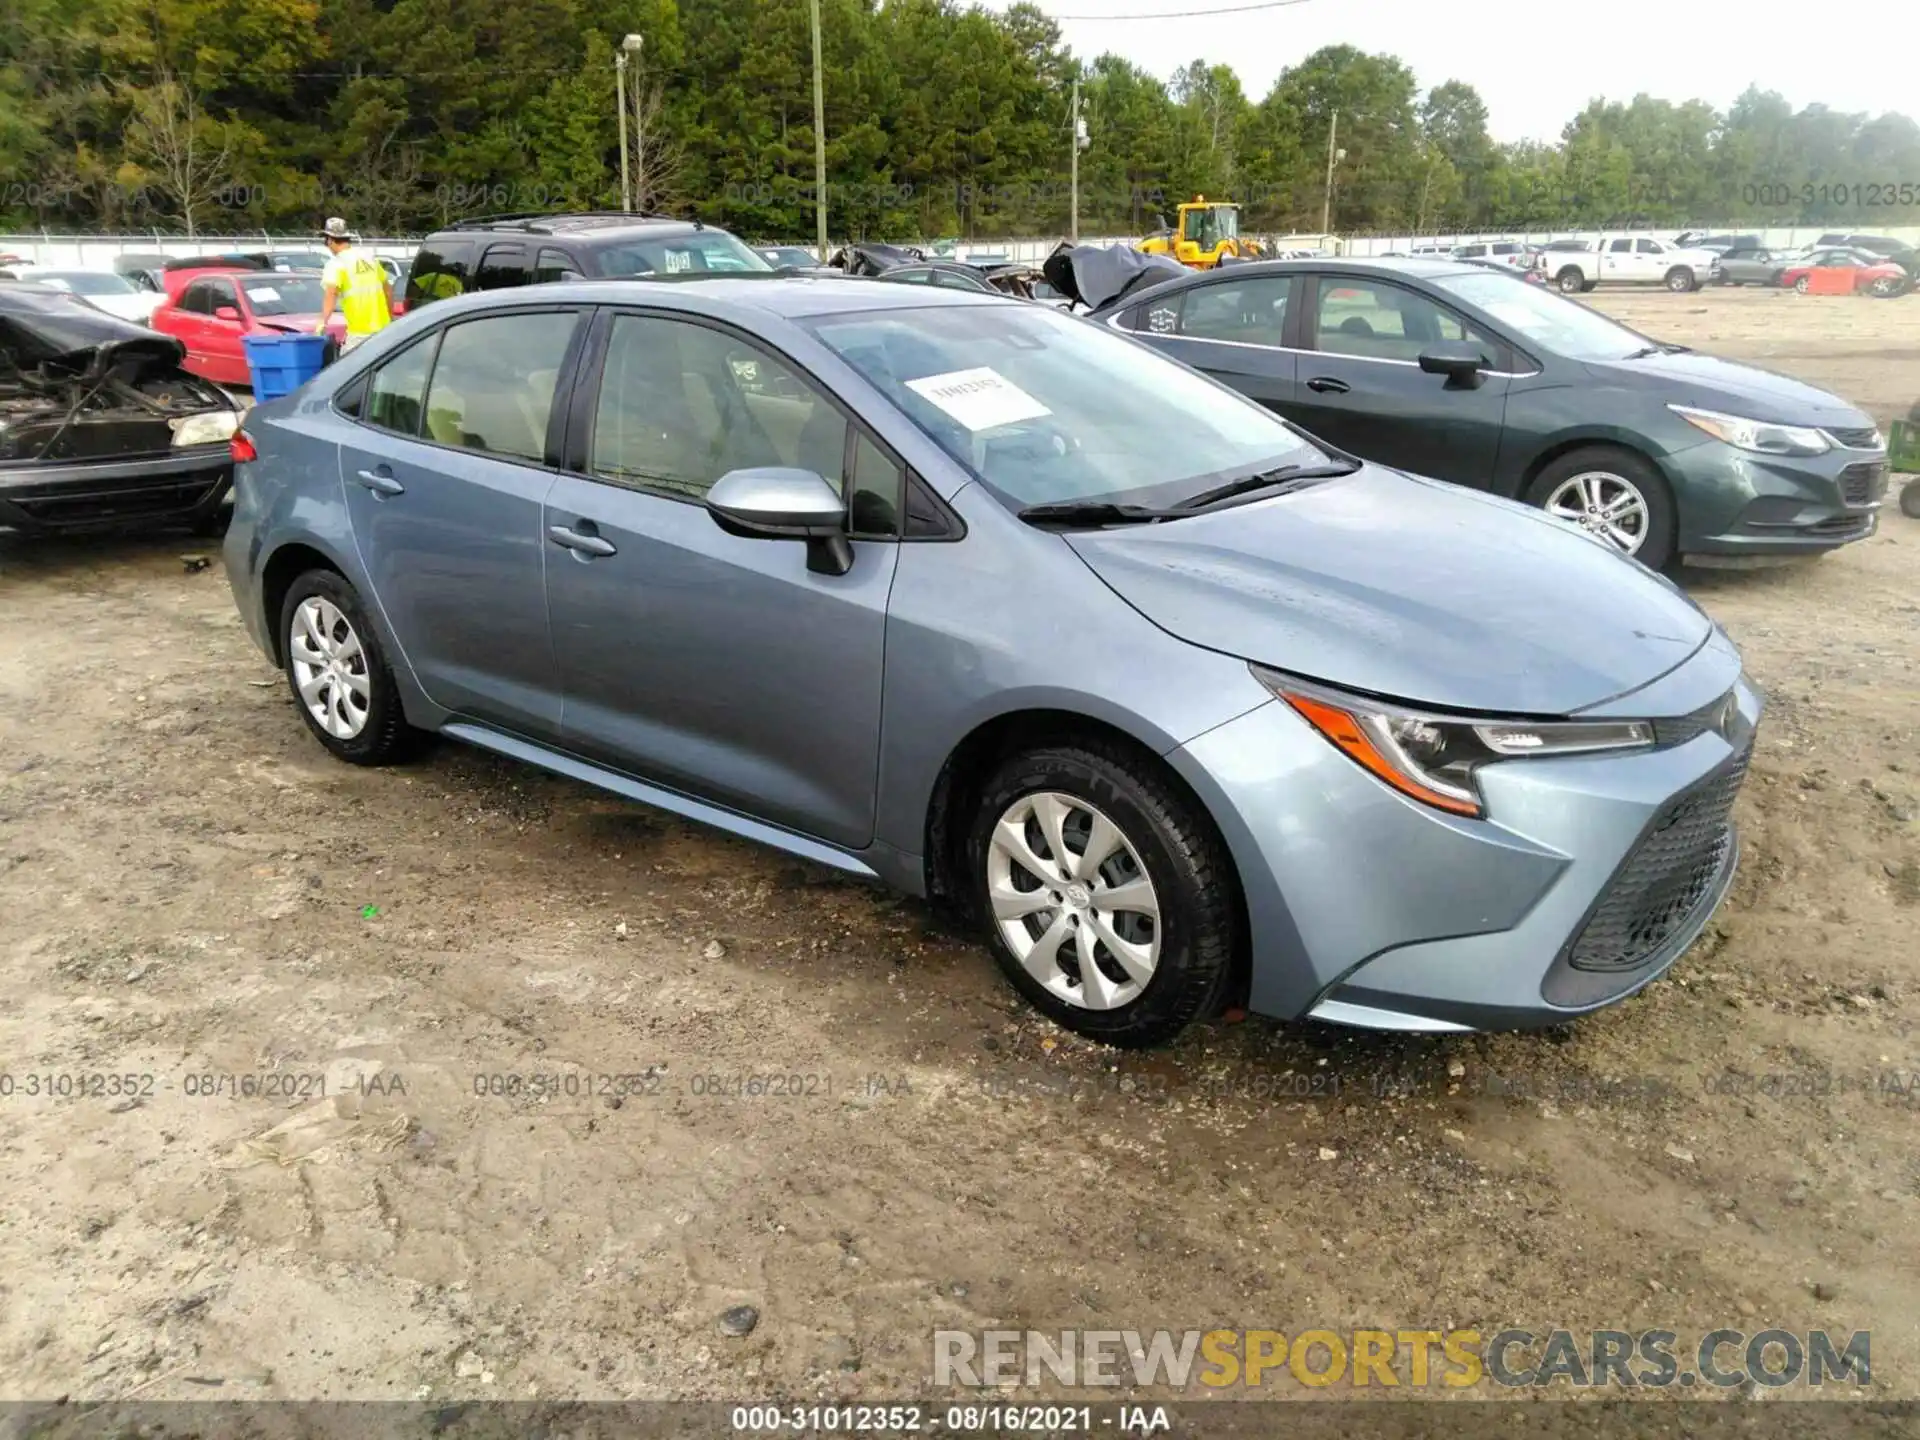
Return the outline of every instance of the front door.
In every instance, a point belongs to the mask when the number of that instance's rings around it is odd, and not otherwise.
[[[1286,320],[1295,282],[1291,276],[1238,277],[1229,269],[1226,277],[1183,290],[1147,306],[1137,321],[1137,331],[1166,353],[1208,374],[1276,411],[1286,412],[1295,399],[1296,353],[1283,347]]]
[[[537,738],[554,739],[560,721],[560,695],[545,607],[542,505],[555,477],[548,455],[550,419],[557,383],[571,361],[570,341],[581,322],[581,311],[561,309],[487,315],[432,332],[383,363],[372,375],[359,409],[366,441],[341,446],[340,469],[356,544],[388,629],[431,700],[457,713]]]
[[[812,382],[783,360],[729,331],[655,314],[608,312],[597,395],[575,409],[579,437],[568,442],[570,465],[547,498],[547,602],[565,691],[563,737],[570,747],[620,769],[844,847],[859,848],[872,839],[887,602],[895,566],[900,468],[842,415]],[[845,575],[814,573],[801,542],[744,538],[721,531],[702,504],[707,489],[728,470],[770,464],[815,470],[850,496],[855,560]]]
[[[1311,433],[1366,459],[1415,473],[1486,489],[1493,483],[1509,381],[1503,373],[1484,374],[1476,388],[1461,388],[1418,367],[1419,353],[1439,341],[1480,342],[1490,371],[1499,371],[1504,347],[1472,330],[1461,317],[1418,291],[1381,279],[1322,275],[1312,279],[1314,306],[1304,318],[1305,352],[1299,355],[1299,383],[1290,417]]]

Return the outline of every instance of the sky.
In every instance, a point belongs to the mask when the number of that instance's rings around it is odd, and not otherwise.
[[[1623,9],[1588,0],[1471,0],[1310,0],[1274,9],[1182,19],[1071,19],[1075,16],[1144,16],[1246,4],[1252,0],[1039,0],[1060,24],[1065,42],[1085,60],[1111,50],[1163,79],[1191,58],[1233,65],[1250,99],[1260,100],[1284,68],[1323,46],[1343,43],[1396,56],[1409,65],[1423,91],[1450,78],[1472,83],[1489,107],[1489,130],[1496,141],[1558,140],[1562,127],[1594,96],[1627,101],[1640,92],[1677,102],[1700,97],[1724,111],[1750,83],[1781,92],[1797,109],[1816,102],[1847,111],[1903,110],[1920,118],[1914,43],[1920,40],[1920,21],[1904,43],[1864,43],[1850,24],[1823,36],[1816,25],[1787,39],[1767,8],[1657,4]],[[1011,0],[982,0],[991,9],[1004,10]],[[1915,0],[1892,0],[1893,15]]]

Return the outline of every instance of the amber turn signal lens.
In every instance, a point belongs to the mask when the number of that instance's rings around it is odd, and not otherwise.
[[[1407,773],[1385,753],[1355,715],[1330,703],[1297,693],[1283,692],[1285,700],[1327,739],[1356,762],[1403,794],[1439,809],[1462,815],[1478,816],[1482,810],[1477,804],[1433,789]]]

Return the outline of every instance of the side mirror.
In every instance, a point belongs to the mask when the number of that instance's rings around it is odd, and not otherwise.
[[[238,323],[242,317],[237,307],[230,305],[220,305],[215,308],[214,313],[215,318]]]
[[[727,472],[709,489],[704,503],[715,521],[726,532],[747,538],[806,540],[808,548],[808,568],[816,573],[844,575],[852,568],[853,552],[847,533],[847,511],[842,498],[824,478],[809,470],[784,467],[754,467]]]
[[[1481,386],[1483,372],[1490,363],[1477,344],[1463,341],[1442,341],[1429,346],[1418,357],[1419,367],[1424,373],[1446,375],[1448,388],[1472,389]]]

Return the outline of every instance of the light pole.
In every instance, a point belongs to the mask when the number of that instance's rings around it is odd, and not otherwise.
[[[643,48],[644,37],[636,33],[627,33],[615,58],[617,89],[622,198],[622,210],[630,212],[635,208],[629,168],[630,159],[627,132],[626,72],[629,56],[635,57],[636,65]],[[635,76],[636,95],[638,95],[639,77]]]
[[[1346,156],[1345,150],[1336,148],[1338,113],[1336,109],[1332,114],[1329,136],[1325,192],[1323,198],[1323,221],[1322,234],[1323,240],[1330,231],[1331,205],[1333,194],[1335,165]]]
[[[1090,143],[1085,123],[1080,116],[1080,83],[1077,76],[1073,84],[1070,116],[1071,142],[1070,187],[1070,235],[1073,243],[1078,244],[1078,175],[1080,151],[1088,147]]]
[[[818,257],[821,265],[826,265],[828,258],[826,155],[824,131],[824,94],[823,90],[820,0],[811,0],[811,37],[813,61],[813,84],[816,175],[816,214]]]

